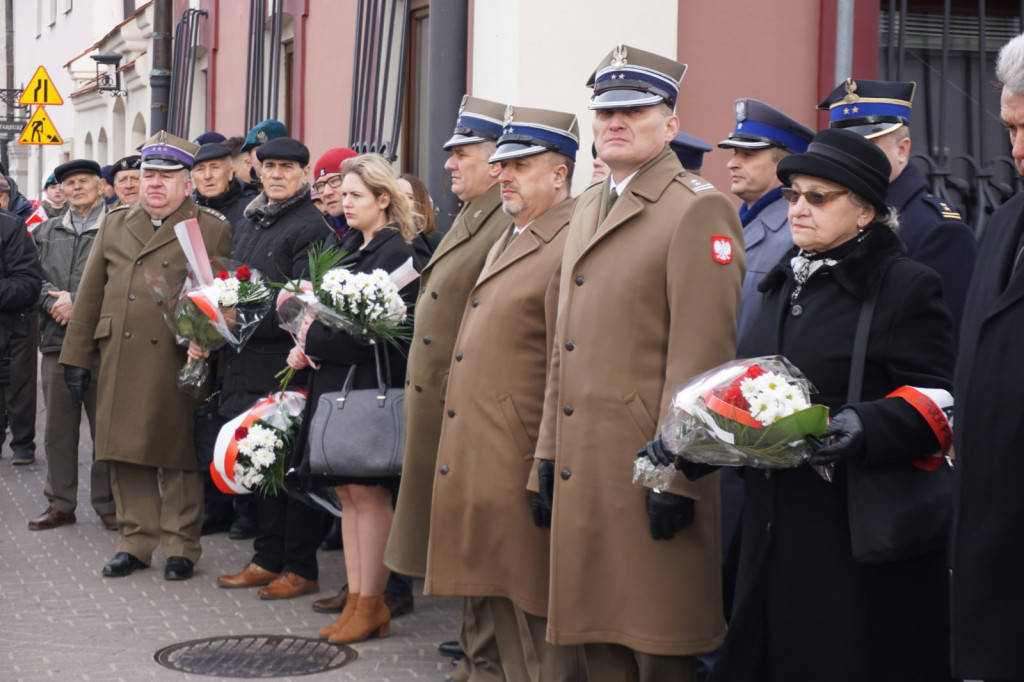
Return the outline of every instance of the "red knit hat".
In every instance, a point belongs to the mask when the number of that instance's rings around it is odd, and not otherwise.
[[[333,148],[324,153],[317,161],[313,174],[314,180],[319,178],[328,173],[335,173],[340,172],[342,163],[347,159],[358,156],[357,152],[347,148]]]

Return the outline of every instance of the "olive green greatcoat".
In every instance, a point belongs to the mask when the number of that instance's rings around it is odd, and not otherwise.
[[[470,296],[455,345],[455,357],[449,378],[446,406],[455,413],[444,417],[435,476],[425,592],[429,594],[506,597],[529,614],[546,617],[550,531],[535,526],[530,509],[530,493],[526,489],[540,424],[557,307],[559,267],[573,201],[563,200],[536,219],[505,247],[508,231],[497,241]]]
[[[147,275],[161,276],[171,287],[183,279],[188,264],[174,232],[174,225],[189,218],[197,218],[210,256],[228,256],[230,249],[230,225],[220,214],[187,200],[156,229],[140,203],[109,212],[95,241],[79,287],[60,358],[60,364],[91,369],[96,347],[100,352],[100,368],[97,387],[96,459],[194,471],[198,467],[193,442],[193,409],[197,401],[176,387],[176,375],[186,362],[186,349],[178,344],[147,282]]]
[[[385,554],[385,563],[397,572],[417,577],[425,577],[432,487],[452,351],[469,293],[475,283],[490,249],[511,220],[501,209],[499,188],[496,184],[480,197],[464,206],[421,274],[421,290],[413,310],[414,330],[410,351],[404,404],[406,433],[402,475],[395,514]]]
[[[696,499],[695,523],[669,540],[651,539],[644,492],[630,482],[637,450],[655,436],[679,383],[734,358],[737,313],[744,271],[743,232],[735,210],[727,198],[699,176],[684,172],[676,157],[666,150],[634,176],[603,222],[598,223],[609,181],[590,187],[577,200],[570,223],[562,265],[555,342],[536,457],[556,461],[552,528],[548,640],[555,644],[612,643],[655,655],[690,655],[715,649],[722,641],[724,626],[721,599],[718,476],[713,474],[693,484],[678,475],[670,491]],[[719,238],[718,262],[712,257],[714,237],[730,238],[733,251],[727,256]],[[536,490],[536,471],[529,485]]]

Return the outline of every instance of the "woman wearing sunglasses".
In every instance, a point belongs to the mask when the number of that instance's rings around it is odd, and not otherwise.
[[[739,357],[782,354],[795,364],[818,390],[811,400],[829,406],[832,419],[811,464],[834,466],[832,483],[825,480],[814,465],[775,471],[745,469],[745,506],[735,604],[724,644],[710,680],[714,682],[897,682],[949,680],[947,602],[943,548],[937,547],[906,559],[868,564],[854,560],[847,500],[847,479],[851,466],[870,476],[891,467],[911,467],[911,460],[938,455],[941,440],[907,399],[886,396],[904,386],[950,391],[954,360],[950,315],[942,299],[940,278],[932,269],[907,259],[897,234],[898,216],[885,202],[890,166],[884,154],[870,141],[848,130],[827,129],[818,133],[805,153],[784,158],[778,167],[795,248],[759,284],[765,298],[757,319],[738,344]],[[848,397],[855,335],[864,305],[877,294],[867,340],[862,389],[858,398]]]

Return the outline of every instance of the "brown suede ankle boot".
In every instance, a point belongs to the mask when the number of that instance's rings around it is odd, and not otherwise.
[[[362,641],[370,637],[375,636],[383,638],[389,636],[391,616],[382,594],[371,597],[360,597],[354,614],[350,620],[329,636],[329,641],[333,643],[348,643]]]
[[[359,593],[349,593],[346,603],[341,613],[333,623],[321,629],[318,633],[319,637],[323,638],[327,638],[337,631],[349,621],[355,613],[359,598]]]

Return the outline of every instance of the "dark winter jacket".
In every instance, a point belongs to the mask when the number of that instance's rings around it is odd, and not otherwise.
[[[232,178],[226,191],[218,196],[207,198],[194,191],[192,195],[193,200],[199,205],[211,208],[219,212],[225,216],[233,228],[239,224],[244,217],[244,212],[249,204],[258,193],[250,184],[240,182],[237,178]]]
[[[9,176],[4,176],[10,186],[8,207],[8,211],[18,216],[24,221],[36,210],[32,204],[25,196],[21,194],[15,181]]]
[[[847,507],[845,466],[840,463],[830,484],[808,465],[777,471],[745,469],[745,508],[735,603],[726,639],[710,681],[717,682],[931,682],[949,679],[946,576],[943,550],[904,561],[867,566],[853,561]],[[934,453],[939,445],[924,419],[903,399],[883,397],[902,385],[951,389],[953,354],[950,316],[941,294],[941,281],[933,270],[905,257],[902,244],[890,229],[875,224],[833,268],[824,267],[809,278],[795,302],[791,300],[795,280],[787,257],[763,279],[765,299],[755,323],[739,342],[740,357],[782,354],[795,364],[819,391],[811,399],[837,412],[846,402],[854,335],[863,301],[880,286],[867,349],[861,401],[852,405],[863,422],[867,440],[864,471],[889,465],[910,466],[909,459]]]
[[[0,210],[0,387],[10,384],[10,364],[9,343],[11,339],[25,336],[29,332],[28,316],[33,314],[42,284],[42,278],[36,249],[23,220],[14,214]]]

